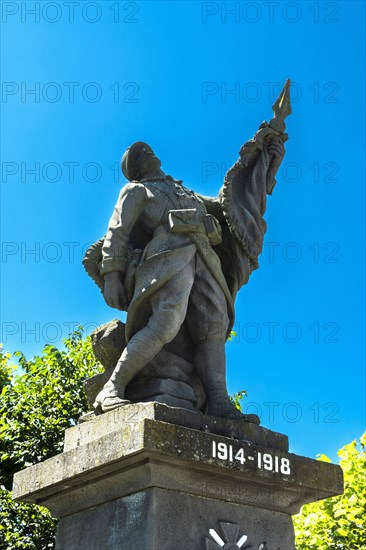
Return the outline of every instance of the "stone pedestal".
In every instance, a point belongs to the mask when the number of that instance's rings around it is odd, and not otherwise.
[[[246,422],[220,419],[155,403],[145,403],[125,406],[90,420],[66,431],[64,453],[17,473],[14,478],[13,496],[17,500],[40,504],[49,508],[53,516],[60,518],[56,544],[57,550],[210,550],[221,548],[228,550],[248,549],[289,550],[295,549],[291,515],[298,512],[302,504],[342,493],[343,489],[342,472],[339,466],[313,460],[288,453],[288,442],[285,436]]]

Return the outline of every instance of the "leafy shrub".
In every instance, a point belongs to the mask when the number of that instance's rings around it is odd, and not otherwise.
[[[64,341],[65,350],[61,350],[49,345],[44,347],[43,354],[29,360],[20,352],[16,352],[23,373],[17,375],[16,368],[10,361],[11,356],[0,348],[0,458],[1,462],[0,479],[0,550],[46,550],[54,547],[54,536],[57,523],[46,509],[39,506],[22,503],[15,503],[11,498],[12,476],[18,471],[62,452],[64,433],[67,428],[76,424],[81,414],[87,410],[87,404],[83,389],[83,380],[101,370],[92,352],[90,337],[84,340],[81,328]]]
[[[340,465],[343,469],[345,486],[343,495],[308,504],[302,507],[300,514],[294,517],[294,523],[296,535],[297,550],[360,550],[366,548],[366,454],[365,450],[366,440],[366,432],[361,438],[359,443],[355,440],[338,451],[340,459]],[[321,455],[318,459],[330,462],[328,457]]]

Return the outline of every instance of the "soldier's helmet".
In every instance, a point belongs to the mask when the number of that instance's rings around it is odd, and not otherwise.
[[[123,155],[121,161],[121,167],[122,171],[126,178],[130,181],[138,181],[142,178],[141,171],[141,166],[146,157],[147,156],[155,155],[152,149],[147,143],[141,142],[136,142],[128,148]]]

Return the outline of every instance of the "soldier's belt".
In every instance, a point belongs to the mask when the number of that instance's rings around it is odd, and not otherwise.
[[[197,211],[197,209],[180,209],[178,210],[170,210],[168,214],[169,227],[172,233],[205,233],[207,236],[210,244],[214,246],[221,243],[221,228],[220,224],[216,218],[210,214],[203,214]]]

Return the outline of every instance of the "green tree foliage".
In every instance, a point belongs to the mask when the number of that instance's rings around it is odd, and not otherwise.
[[[343,469],[345,486],[343,495],[316,502],[303,506],[300,514],[294,517],[294,523],[296,535],[296,545],[298,550],[362,550],[366,548],[366,436],[366,432],[361,438],[359,443],[355,440],[338,451],[340,459],[340,465]],[[321,455],[318,459],[330,462],[328,457]]]
[[[5,385],[10,385],[12,372],[15,367],[10,363],[11,354],[3,352],[2,346],[0,344],[0,395]]]
[[[237,409],[240,411],[242,410],[241,402],[243,399],[243,398],[247,396],[247,394],[246,390],[241,390],[231,396],[230,395],[230,399]]]
[[[45,346],[42,355],[29,360],[20,352],[16,353],[22,370],[22,374],[16,374],[14,365],[10,363],[10,355],[0,350],[0,457],[1,461],[0,480],[0,550],[42,550],[53,548],[56,523],[47,510],[41,507],[12,501],[10,491],[14,473],[26,467],[44,460],[62,452],[64,432],[68,427],[75,425],[81,414],[87,410],[87,404],[83,389],[83,380],[102,370],[93,355],[90,338],[83,339],[82,330],[78,330],[64,341],[65,350],[60,350],[52,346]]]
[[[44,550],[53,549],[55,545],[55,536],[57,524],[57,520],[53,519],[47,509],[40,506],[23,503],[17,503],[12,500],[11,492],[4,489],[0,489],[0,546],[1,550]]]

